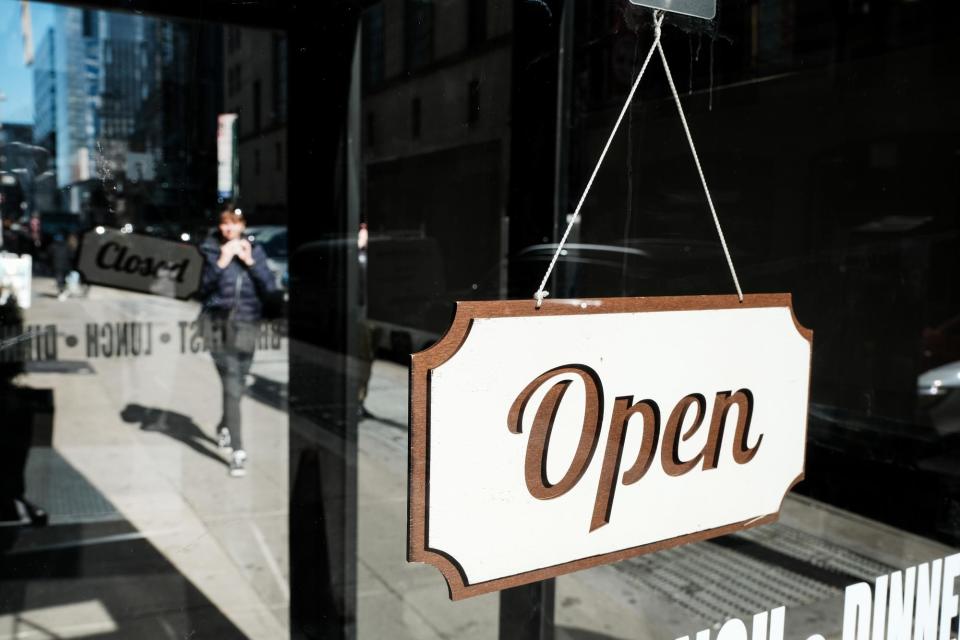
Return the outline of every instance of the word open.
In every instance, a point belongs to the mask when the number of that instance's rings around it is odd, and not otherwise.
[[[645,476],[659,453],[660,464],[666,474],[676,477],[688,473],[699,465],[705,472],[719,467],[721,460],[721,451],[728,415],[732,408],[737,407],[737,418],[731,456],[736,464],[746,464],[757,454],[763,438],[761,433],[753,445],[748,444],[755,397],[749,389],[744,388],[734,392],[720,391],[715,394],[707,439],[702,449],[686,461],[680,456],[680,442],[689,440],[702,427],[707,409],[707,400],[702,394],[692,393],[681,398],[671,410],[661,434],[661,414],[658,403],[649,398],[634,402],[632,395],[617,396],[614,403],[603,454],[601,471],[590,526],[591,532],[609,523],[614,497],[618,484],[627,429],[633,417],[640,416],[643,433],[642,443],[636,459],[622,475],[622,485],[633,485]],[[516,434],[522,433],[523,416],[532,397],[543,386],[561,375],[575,375],[582,380],[585,392],[585,407],[579,443],[567,471],[559,481],[554,483],[547,478],[547,460],[550,438],[561,403],[573,380],[565,379],[554,383],[542,398],[532,422],[525,457],[525,478],[528,491],[535,498],[545,500],[560,497],[576,486],[589,467],[600,441],[604,401],[601,381],[596,371],[586,365],[574,364],[554,368],[538,376],[523,389],[511,405],[507,419],[509,431]],[[684,430],[683,426],[690,411],[695,409],[695,417]]]

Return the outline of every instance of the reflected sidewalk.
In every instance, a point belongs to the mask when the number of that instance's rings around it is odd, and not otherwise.
[[[86,297],[63,300],[38,294],[25,314],[27,323],[58,326],[58,356],[87,363],[85,367],[57,367],[55,362],[34,363],[20,382],[27,386],[53,389],[55,398],[52,450],[101,497],[99,513],[82,500],[63,501],[51,514],[52,526],[84,524],[56,543],[80,548],[95,535],[94,528],[121,521],[142,541],[124,553],[137,563],[152,549],[169,568],[170,580],[160,589],[193,590],[241,637],[271,639],[288,635],[287,500],[287,421],[280,402],[272,404],[247,397],[242,402],[246,440],[250,458],[247,478],[231,479],[212,438],[220,416],[220,382],[208,354],[177,348],[187,334],[179,335],[178,328],[197,319],[198,304],[93,286]],[[90,326],[99,327],[129,322],[171,329],[153,333],[150,353],[144,346],[135,356],[130,348],[121,356],[83,347]],[[253,370],[263,389],[283,389],[286,384],[286,341],[281,349],[257,354]],[[36,619],[56,622],[62,612],[44,609],[50,603],[30,602],[29,598],[20,604],[22,611],[41,611]],[[118,588],[135,588],[139,577],[123,566],[115,566]],[[169,613],[161,608],[122,608],[122,615],[163,617]],[[103,622],[99,607],[72,609],[75,614]],[[52,279],[34,278],[37,294],[55,288]],[[77,581],[104,568],[91,562],[72,580]],[[101,511],[104,500],[115,508],[112,520]],[[39,475],[62,473],[62,468],[47,467]],[[69,578],[61,583],[65,594],[73,589]],[[114,617],[121,629],[132,622]],[[84,604],[64,602],[55,606],[68,606]]]

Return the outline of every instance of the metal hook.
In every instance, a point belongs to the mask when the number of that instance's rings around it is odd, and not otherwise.
[[[703,19],[711,20],[716,17],[716,10],[717,0],[629,0],[632,4],[646,7],[661,11],[667,11],[695,17]]]

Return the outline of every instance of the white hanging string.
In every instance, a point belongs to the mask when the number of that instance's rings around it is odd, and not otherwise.
[[[536,301],[536,309],[540,308],[545,297],[549,296],[549,292],[544,289],[572,229],[615,135],[633,99],[635,93],[651,59],[654,49],[658,51],[662,60],[670,88],[674,98],[714,221],[739,299],[743,302],[743,295],[709,190],[681,104],[678,92],[674,83],[661,42],[662,26],[664,15],[662,11],[656,11],[654,19],[654,40],[602,152],[570,220],[538,289],[533,296]]]
[[[550,294],[544,289],[564,245],[577,219],[581,209],[621,123],[630,106],[636,91],[654,53],[658,46],[661,34],[661,27],[664,17],[659,10],[654,16],[655,38],[647,54],[637,77],[628,95],[624,105],[609,136],[579,201],[570,219],[553,257],[534,297],[536,301],[536,309],[541,307],[543,299]]]
[[[679,95],[675,85],[664,50],[658,38],[656,44],[664,69],[687,139],[708,203],[724,253],[737,293],[740,302],[743,302],[743,295],[733,263],[707,183],[681,103]]]

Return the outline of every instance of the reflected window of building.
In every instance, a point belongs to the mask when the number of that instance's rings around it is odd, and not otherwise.
[[[374,5],[364,12],[362,23],[362,50],[363,80],[366,88],[372,88],[378,86],[384,79],[385,75],[384,52],[384,7],[382,2]]]
[[[260,80],[255,80],[252,86],[252,122],[253,132],[260,132],[261,128],[261,84]]]
[[[272,119],[274,124],[285,122],[287,118],[287,102],[286,98],[287,92],[287,39],[280,34],[274,34],[272,51],[273,55],[273,60],[271,80],[272,92]]]
[[[467,92],[468,96],[467,105],[467,122],[470,126],[477,124],[480,118],[480,81],[475,79],[469,83]]]
[[[468,6],[467,29],[468,35],[467,46],[472,48],[478,46],[484,42],[487,37],[487,0],[468,0]]]
[[[408,72],[417,70],[427,65],[433,61],[434,53],[434,0],[406,0],[404,7],[405,59],[406,68]]]
[[[411,134],[414,139],[420,138],[421,132],[421,100],[418,96],[411,101]]]
[[[364,130],[364,134],[366,139],[366,145],[369,149],[375,147],[376,143],[376,135],[377,127],[376,116],[372,111],[368,111],[366,115],[366,125]]]

